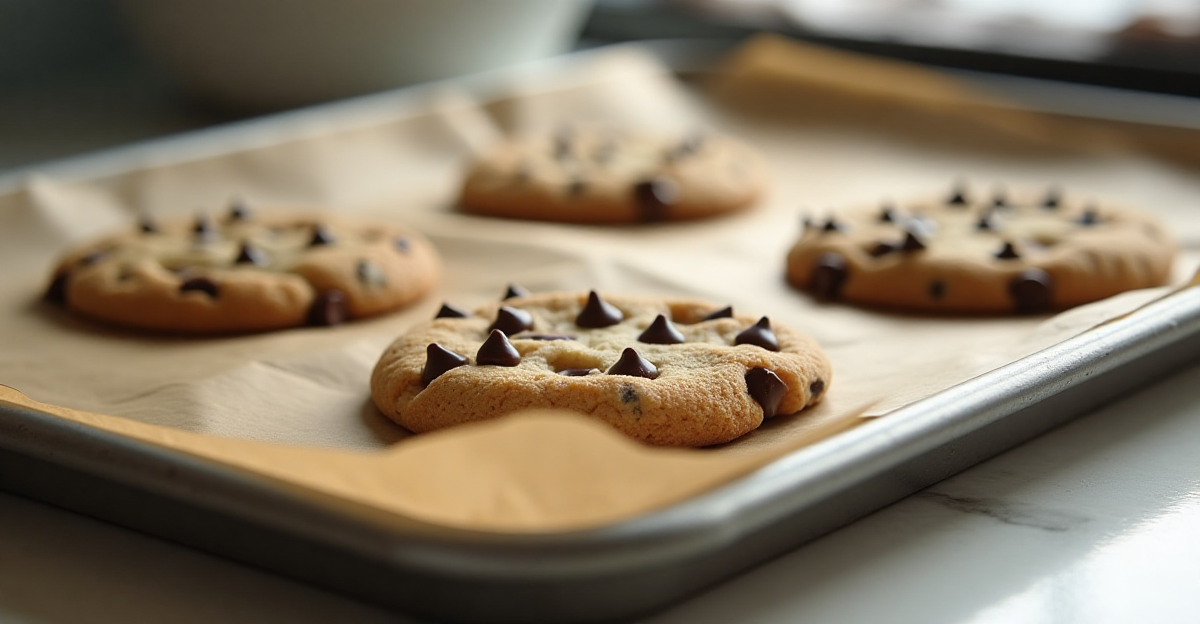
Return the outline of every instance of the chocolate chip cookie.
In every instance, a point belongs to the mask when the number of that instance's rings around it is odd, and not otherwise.
[[[965,313],[1041,313],[1099,300],[1127,290],[1163,285],[1169,278],[1175,247],[1164,228],[1147,214],[1064,194],[1056,189],[1020,197],[1002,192],[980,195],[961,185],[942,196],[837,213],[820,220],[805,218],[803,233],[787,256],[787,278],[791,283],[821,299],[914,310]]]
[[[191,333],[250,332],[306,325],[332,325],[397,309],[419,299],[437,283],[441,266],[433,246],[422,236],[399,225],[383,222],[357,222],[332,216],[306,217],[291,215],[255,216],[242,204],[235,204],[220,219],[201,214],[191,220],[142,220],[135,228],[85,244],[66,254],[54,270],[44,298],[87,317],[134,328]]]
[[[466,211],[481,215],[562,222],[608,224],[687,220],[734,212],[752,206],[765,191],[766,179],[763,163],[750,148],[730,138],[707,133],[694,133],[683,136],[658,136],[592,128],[583,128],[518,138],[506,143],[474,163],[465,176],[459,203]]]
[[[817,344],[805,334],[761,317],[736,314],[731,309],[696,300],[602,296],[592,293],[551,293],[512,297],[469,313],[448,305],[431,321],[404,334],[385,351],[372,373],[371,386],[375,404],[392,420],[417,433],[463,423],[494,418],[527,408],[564,408],[591,415],[635,439],[652,445],[703,446],[730,441],[758,427],[765,418],[797,412],[820,401],[831,381],[830,363]]]

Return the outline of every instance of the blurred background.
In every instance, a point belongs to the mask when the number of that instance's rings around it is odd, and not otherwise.
[[[26,167],[47,160],[417,82],[469,73],[584,48],[632,40],[705,39],[734,42],[765,29],[817,43],[944,67],[1200,98],[1200,0],[721,0],[137,0],[0,0],[0,171]]]

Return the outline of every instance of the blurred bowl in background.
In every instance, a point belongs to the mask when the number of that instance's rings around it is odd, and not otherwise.
[[[571,49],[592,6],[589,0],[123,0],[121,7],[132,30],[154,62],[168,72],[181,87],[214,105],[241,111],[276,110],[368,93],[413,83],[459,75],[554,55]]]

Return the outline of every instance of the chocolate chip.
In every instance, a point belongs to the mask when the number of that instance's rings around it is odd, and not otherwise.
[[[544,341],[569,340],[577,340],[575,336],[563,334],[525,334],[524,333],[514,336],[514,339],[522,339]]]
[[[814,222],[812,217],[806,213],[801,215],[801,222],[802,230],[806,232],[814,226]]]
[[[1077,220],[1078,225],[1091,226],[1097,224],[1100,220],[1097,210],[1093,207],[1087,207],[1082,214]]]
[[[810,401],[814,400],[821,395],[825,388],[825,382],[821,379],[816,379],[809,385]]]
[[[945,295],[946,285],[942,280],[936,280],[931,282],[928,291],[929,297],[934,300],[939,300]]]
[[[819,299],[832,300],[837,299],[848,277],[848,267],[844,258],[839,254],[832,252],[826,252],[818,256],[810,278],[809,287]]]
[[[892,206],[885,204],[881,209],[880,213],[876,220],[882,223],[894,223],[898,221],[898,215]]]
[[[571,369],[565,369],[557,372],[559,375],[566,376],[586,376],[590,374],[592,370],[599,370],[593,368],[589,369],[579,368],[575,368]]]
[[[975,229],[979,231],[993,231],[997,229],[993,217],[994,210],[990,209],[986,209],[981,215],[975,225]]]
[[[968,194],[964,184],[958,184],[952,189],[951,193],[946,200],[946,205],[965,206],[969,204]]]
[[[375,264],[367,260],[361,260],[357,263],[356,270],[357,276],[360,282],[368,286],[375,287],[380,287],[386,285],[387,280],[385,275],[381,269]]]
[[[634,404],[640,402],[640,397],[634,387],[629,384],[622,384],[618,391],[620,400],[626,404]]]
[[[653,379],[658,375],[658,371],[655,365],[641,357],[633,348],[625,348],[617,362],[612,365],[606,372],[610,375],[619,375],[641,377]]]
[[[244,202],[240,198],[236,198],[231,201],[228,217],[230,221],[245,221],[249,219],[251,212]]]
[[[496,319],[489,328],[489,331],[499,330],[508,335],[513,335],[532,328],[533,320],[532,314],[524,310],[507,306],[503,306],[498,310]]]
[[[733,310],[732,306],[727,306],[719,310],[713,312],[709,314],[702,319],[704,321],[713,320],[721,318],[733,318]]]
[[[217,284],[207,277],[199,276],[188,279],[180,284],[180,292],[199,291],[203,292],[213,298],[217,298],[219,294],[219,289]]]
[[[664,177],[657,177],[648,180],[644,180],[636,184],[633,189],[634,199],[639,210],[643,221],[652,222],[661,221],[667,218],[668,209],[678,201],[679,195],[678,185],[673,181]]]
[[[587,303],[575,319],[575,324],[580,327],[591,328],[602,328],[617,324],[624,318],[623,314],[619,309],[603,300],[595,290],[589,292]]]
[[[637,341],[650,344],[679,344],[685,342],[684,336],[671,322],[665,315],[659,314],[647,329],[639,335]]]
[[[398,251],[405,254],[409,253],[411,250],[411,242],[409,238],[405,236],[399,236],[393,240],[394,248]]]
[[[769,318],[764,316],[756,323],[739,333],[735,338],[735,345],[747,344],[760,347],[769,351],[777,352],[779,349],[777,338],[770,326]]]
[[[567,195],[571,197],[577,197],[584,194],[587,188],[587,182],[579,177],[569,182],[566,191]]]
[[[502,331],[498,329],[493,329],[476,354],[476,365],[492,365],[508,367],[517,366],[521,360],[521,356]]]
[[[434,380],[450,370],[468,364],[467,358],[435,343],[427,345],[427,359],[422,371],[422,382],[426,387]]]
[[[901,250],[905,252],[912,252],[926,250],[927,246],[916,233],[912,231],[908,231],[902,244],[901,245]]]
[[[54,277],[49,285],[43,295],[43,300],[56,305],[65,306],[67,303],[67,290],[69,278],[69,274],[65,272]]]
[[[204,214],[200,214],[196,218],[193,228],[193,232],[196,238],[201,241],[206,241],[212,238],[216,235],[215,227],[211,220]]]
[[[999,209],[1007,207],[1008,203],[1006,194],[1004,190],[999,189],[994,192],[991,207]]]
[[[308,311],[306,319],[309,326],[331,326],[338,325],[346,321],[348,316],[346,295],[340,289],[329,289],[317,293]]]
[[[1016,259],[1020,257],[1013,243],[1009,241],[1005,241],[1003,248],[994,255],[998,259]]]
[[[313,247],[331,245],[335,243],[335,238],[331,232],[322,224],[314,224],[312,227],[312,234],[309,243],[309,247]]]
[[[1052,277],[1044,270],[1033,268],[1024,271],[1013,278],[1009,284],[1009,292],[1014,302],[1017,311],[1023,313],[1038,313],[1050,310],[1052,306],[1054,283]]]
[[[766,368],[756,367],[746,373],[745,378],[748,393],[754,401],[760,405],[763,411],[763,418],[769,418],[775,416],[782,399],[786,396],[787,386],[776,373]]]
[[[1061,196],[1062,194],[1060,190],[1056,188],[1050,188],[1047,193],[1041,204],[1044,209],[1050,210],[1054,210],[1060,207],[1061,203]]]
[[[839,232],[844,230],[845,226],[839,222],[833,217],[831,215],[822,227],[822,232],[828,233],[833,232]]]
[[[465,318],[471,315],[467,312],[447,303],[443,303],[441,307],[434,318]]]
[[[896,251],[899,247],[895,244],[884,241],[878,241],[868,252],[868,254],[873,257],[880,257]]]
[[[139,231],[146,234],[158,233],[158,228],[155,222],[147,216],[142,216],[139,221]]]
[[[512,298],[525,297],[529,296],[531,292],[517,284],[509,284],[505,293],[502,298],[502,300],[507,300]]]
[[[265,253],[251,245],[249,242],[243,242],[238,255],[235,259],[235,264],[252,264],[257,266],[261,266],[267,264],[267,259]]]

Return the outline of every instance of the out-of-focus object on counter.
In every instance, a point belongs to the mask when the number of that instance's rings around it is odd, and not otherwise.
[[[124,0],[121,5],[131,27],[150,55],[186,90],[216,105],[233,110],[260,111],[286,108],[346,97],[533,60],[570,50],[592,6],[587,0],[169,0]]]
[[[1194,0],[1100,0],[1093,2],[1056,2],[989,0],[600,0],[584,36],[609,40],[667,37],[732,37],[764,30],[777,31],[812,42],[935,65],[1200,97],[1200,4]]]

